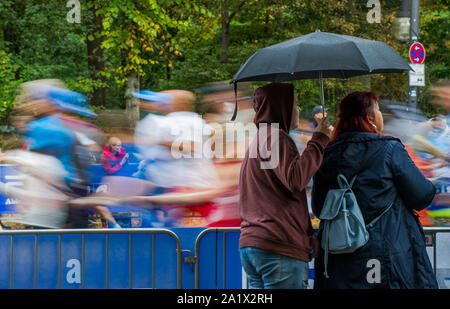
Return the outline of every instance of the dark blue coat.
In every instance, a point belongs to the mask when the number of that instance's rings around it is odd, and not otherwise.
[[[338,188],[337,177],[339,169],[349,180],[357,173],[353,189],[365,220],[366,224],[379,215],[393,202],[393,205],[369,231],[370,238],[367,244],[353,253],[337,255],[329,254],[328,267],[329,279],[324,278],[323,249],[315,261],[315,288],[420,288],[439,288],[426,250],[424,232],[414,210],[421,210],[430,204],[435,194],[436,189],[430,181],[426,179],[410,158],[400,140],[390,137],[385,137],[370,133],[356,132],[348,132],[340,135],[336,142],[326,148],[322,165],[314,177],[312,196],[312,210],[318,218],[328,189]],[[319,240],[321,236],[321,229],[319,229]]]

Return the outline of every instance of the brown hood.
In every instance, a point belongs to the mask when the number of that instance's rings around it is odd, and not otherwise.
[[[253,99],[253,107],[256,113],[254,118],[254,122],[258,128],[260,123],[278,123],[280,129],[288,133],[290,128],[294,98],[294,88],[292,84],[278,83],[272,83],[267,85],[260,87],[255,91]]]

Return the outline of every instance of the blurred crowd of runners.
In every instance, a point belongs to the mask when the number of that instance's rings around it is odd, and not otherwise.
[[[132,94],[143,116],[130,133],[117,131],[107,134],[89,120],[97,116],[90,108],[85,95],[68,90],[60,80],[40,80],[25,83],[20,86],[12,118],[13,125],[23,136],[23,148],[1,153],[1,164],[14,164],[22,181],[19,187],[0,182],[0,195],[15,197],[17,214],[6,219],[2,216],[2,226],[7,227],[10,222],[20,223],[26,228],[133,228],[186,226],[193,227],[240,226],[238,188],[240,167],[246,151],[257,130],[253,123],[252,92],[248,89],[240,87],[236,93],[228,83],[211,84],[200,89],[195,93],[184,90],[169,90],[158,92],[145,90]],[[391,135],[401,139],[414,162],[426,177],[433,181],[438,190],[438,196],[431,205],[420,213],[422,224],[426,226],[444,226],[450,224],[449,181],[450,117],[450,85],[442,84],[433,88],[433,100],[443,112],[428,119],[419,111],[394,102],[379,100],[385,121],[384,135]],[[299,127],[290,133],[301,154],[324,111],[317,106],[310,115],[300,114]],[[318,221],[310,211],[314,226],[318,226]],[[237,119],[230,121],[237,105]],[[310,197],[311,184],[306,190]],[[98,185],[92,188],[93,178]]]

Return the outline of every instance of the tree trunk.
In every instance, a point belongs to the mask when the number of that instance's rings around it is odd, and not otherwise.
[[[228,58],[229,36],[230,21],[229,12],[229,6],[227,2],[227,0],[222,0],[221,11],[221,19],[222,23],[221,34],[221,40],[220,61],[222,63],[226,63],[228,62]]]
[[[128,120],[129,128],[134,129],[136,125],[140,118],[139,106],[135,102],[136,98],[132,97],[132,92],[138,92],[140,89],[140,83],[138,73],[134,71],[128,74],[128,78],[126,86],[125,94],[126,106],[126,112]]]
[[[92,6],[89,10],[89,16],[88,20],[89,24],[86,33],[87,41],[88,67],[89,75],[92,80],[100,82],[103,84],[104,80],[102,76],[98,73],[104,71],[104,62],[103,51],[101,47],[102,42],[102,38],[99,36],[95,36],[101,32],[102,28],[102,16],[95,14],[95,13],[98,8],[96,6]],[[105,106],[105,90],[104,85],[94,88],[92,96],[91,104],[97,106]],[[89,40],[89,37],[94,38],[93,40]]]

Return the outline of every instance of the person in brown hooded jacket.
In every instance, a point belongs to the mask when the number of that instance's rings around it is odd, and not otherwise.
[[[254,94],[253,105],[255,112],[254,122],[258,129],[258,133],[247,150],[240,172],[239,191],[239,211],[242,222],[239,244],[241,261],[247,275],[249,288],[285,289],[289,288],[298,289],[307,287],[309,269],[307,264],[315,255],[319,245],[315,238],[309,215],[305,187],[321,165],[324,151],[331,134],[331,129],[326,118],[320,123],[301,156],[288,132],[298,126],[298,111],[297,100],[293,85],[285,83],[272,83],[256,89]]]

